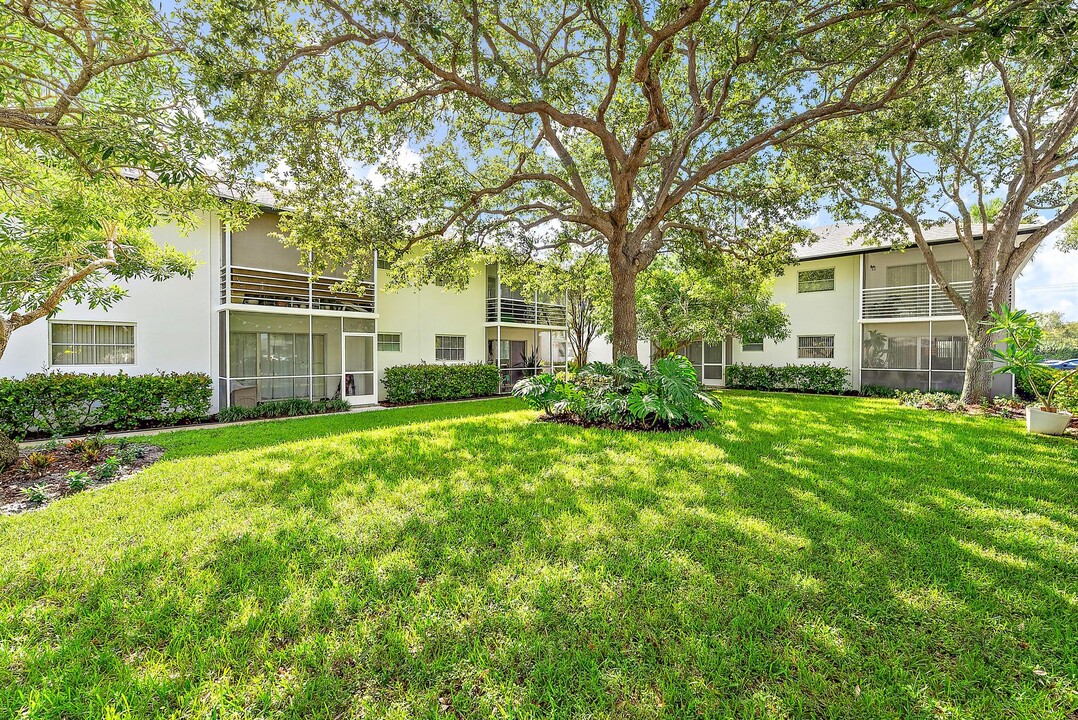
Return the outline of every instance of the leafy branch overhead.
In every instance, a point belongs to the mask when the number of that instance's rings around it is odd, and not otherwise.
[[[0,357],[15,330],[55,313],[65,301],[85,302],[92,307],[107,307],[125,294],[115,281],[142,278],[157,280],[193,273],[196,260],[171,246],[155,244],[148,230],[171,221],[185,232],[204,220],[199,211],[216,209],[238,221],[244,217],[244,205],[220,203],[205,161],[218,157],[214,131],[197,109],[185,53],[151,3],[140,0],[88,3],[71,0],[5,0],[0,3],[0,257]]]
[[[533,2],[474,3],[451,0],[427,4],[284,0],[250,11],[248,4],[227,0],[195,0],[188,24],[208,89],[204,99],[217,118],[232,123],[232,140],[238,154],[253,163],[280,158],[295,189],[290,234],[296,243],[319,254],[379,249],[388,254],[434,251],[441,263],[489,244],[514,246],[533,253],[568,242],[603,249],[611,271],[614,345],[617,355],[636,354],[635,277],[666,249],[699,259],[725,253],[747,258],[783,255],[801,237],[793,221],[807,214],[809,194],[800,175],[773,150],[822,123],[879,109],[931,76],[930,49],[945,41],[959,41],[998,19],[992,3],[710,2],[671,3]],[[416,165],[381,161],[407,140],[422,156]],[[379,164],[380,188],[355,178],[355,166]]]
[[[798,161],[814,165],[822,187],[836,198],[831,210],[840,218],[866,222],[858,234],[867,241],[915,245],[923,256],[933,282],[964,318],[968,342],[962,401],[976,403],[989,393],[988,351],[994,341],[982,330],[1009,299],[1016,277],[1041,244],[1078,217],[1078,73],[1073,39],[1076,28],[1073,16],[1042,37],[1041,46],[1030,48],[1021,42],[1023,34],[1002,50],[978,48],[973,57],[951,58],[952,73],[874,115],[847,119],[804,135],[796,141]],[[969,267],[962,279],[952,277],[945,261],[950,258],[933,247],[932,228],[942,226],[957,238]]]

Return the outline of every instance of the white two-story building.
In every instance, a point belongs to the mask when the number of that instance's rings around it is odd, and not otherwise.
[[[313,278],[304,273],[301,252],[274,239],[278,214],[268,209],[235,233],[210,213],[196,230],[182,236],[173,226],[154,229],[155,239],[192,254],[200,263],[192,278],[177,277],[161,282],[139,280],[126,283],[127,295],[106,311],[68,303],[53,318],[16,330],[0,363],[0,375],[14,377],[45,371],[145,374],[160,371],[203,372],[215,379],[213,408],[297,397],[313,399],[343,398],[356,405],[376,403],[382,396],[380,378],[386,367],[417,363],[491,363],[501,367],[505,389],[527,373],[555,371],[566,368],[565,305],[556,298],[524,297],[501,284],[496,265],[478,267],[464,292],[433,286],[388,292],[379,286],[377,266],[367,269],[368,280],[355,292],[337,291],[341,272]]]
[[[782,341],[729,338],[723,345],[698,344],[688,352],[705,384],[722,385],[726,364],[793,364],[826,363],[849,369],[852,389],[870,385],[927,390],[962,390],[967,343],[965,325],[956,308],[931,279],[922,253],[914,247],[903,249],[854,242],[855,225],[843,224],[817,228],[818,241],[796,249],[798,261],[775,280],[773,300],[782,305],[789,318],[790,337]],[[972,274],[964,248],[946,227],[926,229],[924,233],[951,284],[962,295],[968,296]],[[999,375],[994,378],[994,394],[1009,395],[1013,390],[1011,375]],[[1032,233],[1037,225],[1022,226],[1020,234]],[[1007,300],[1013,300],[1013,287]]]
[[[369,282],[353,293],[334,290],[341,273],[312,278],[305,272],[299,251],[276,240],[277,214],[269,208],[236,233],[210,213],[196,230],[182,236],[174,227],[157,228],[155,238],[191,253],[201,263],[192,278],[127,282],[128,295],[106,311],[68,303],[52,318],[15,331],[0,365],[0,375],[14,377],[45,371],[145,374],[158,371],[203,372],[215,379],[214,407],[296,397],[319,399],[340,397],[358,405],[378,402],[382,394],[379,380],[385,368],[400,364],[486,362],[502,367],[503,390],[528,373],[564,369],[567,361],[565,306],[560,298],[524,297],[501,284],[497,266],[476,266],[470,284],[461,292],[436,286],[390,291],[379,286],[377,266],[368,269]],[[790,316],[790,338],[780,342],[734,337],[719,345],[696,344],[688,352],[705,384],[722,385],[728,364],[827,363],[849,369],[851,386],[880,384],[894,387],[960,389],[966,344],[963,322],[940,290],[933,288],[920,252],[850,244],[851,226],[821,228],[819,241],[798,251],[800,261],[775,281],[774,298]],[[961,247],[943,231],[933,231],[932,241],[959,291],[968,289],[969,267]],[[609,345],[600,345],[590,358],[609,360]],[[997,393],[1010,392],[1010,378],[999,378]]]

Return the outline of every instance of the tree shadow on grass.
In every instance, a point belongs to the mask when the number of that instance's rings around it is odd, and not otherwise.
[[[44,543],[4,574],[0,633],[22,650],[0,668],[0,708],[16,713],[37,690],[40,716],[89,716],[123,696],[134,714],[236,712],[292,717],[401,713],[434,716],[448,706],[465,716],[489,716],[498,709],[519,716],[743,716],[926,717],[940,711],[969,716],[1063,717],[1077,704],[1069,639],[1075,635],[1076,489],[1059,466],[1077,459],[1072,448],[1005,432],[970,432],[967,423],[834,400],[805,407],[798,399],[760,400],[729,401],[719,428],[696,433],[624,433],[531,422],[529,413],[375,422],[332,436],[294,434],[286,443],[253,437],[240,447],[199,454],[192,445],[170,468],[185,471],[185,492],[176,492],[168,464],[155,469],[132,490],[142,518],[100,516],[84,551],[68,557],[72,542],[36,522]]]

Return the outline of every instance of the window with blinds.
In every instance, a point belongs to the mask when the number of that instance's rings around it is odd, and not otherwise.
[[[463,362],[465,359],[465,337],[453,335],[436,335],[435,342],[435,358],[438,361],[457,362]]]
[[[805,359],[834,359],[834,335],[824,335],[822,336],[798,336],[798,357]]]
[[[394,352],[401,352],[401,333],[377,333],[377,348],[379,351]]]
[[[100,365],[135,365],[135,324],[50,322],[50,355],[53,366]]]
[[[835,289],[835,268],[826,268],[828,269],[808,270],[798,272],[798,293],[803,293],[827,291],[831,291]]]
[[[887,287],[899,287],[917,285],[927,285],[933,283],[927,263],[915,263],[911,264],[894,266],[886,268],[886,277]],[[938,261],[946,282],[959,282],[972,280],[972,271],[968,261],[964,259]]]

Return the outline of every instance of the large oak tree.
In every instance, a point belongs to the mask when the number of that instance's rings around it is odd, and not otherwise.
[[[231,124],[237,158],[286,170],[294,214],[285,221],[290,240],[312,251],[316,265],[377,249],[395,257],[410,253],[397,272],[418,275],[463,267],[462,256],[491,242],[538,253],[569,238],[603,250],[611,272],[614,354],[636,356],[636,279],[662,251],[674,251],[688,264],[723,252],[745,258],[782,256],[802,236],[791,222],[804,212],[806,196],[775,148],[823,122],[880,109],[921,81],[930,68],[920,60],[933,46],[984,30],[1024,1],[949,3],[921,0],[893,2],[763,0],[650,2],[441,0],[418,5],[396,0],[283,0],[256,5],[236,0],[192,0],[188,23],[209,89],[205,100],[217,118]],[[408,141],[423,157],[417,166],[382,164],[380,187],[356,178],[356,167],[374,163]],[[562,233],[567,224],[582,231]]]
[[[826,186],[837,195],[836,214],[868,222],[859,234],[874,241],[906,239],[922,252],[932,279],[964,318],[968,339],[962,400],[976,404],[991,392],[991,366],[989,359],[991,314],[1008,302],[1016,275],[1045,240],[1078,216],[1078,86],[1074,82],[1073,53],[1031,54],[1021,48],[1011,54],[984,53],[977,68],[959,72],[875,116],[842,121],[813,136],[802,136],[806,160],[820,170]],[[926,228],[942,224],[952,228],[970,263],[972,282],[969,292],[960,292],[943,272],[934,247],[926,240]],[[1040,216],[1041,220],[1032,231],[1022,225]]]

